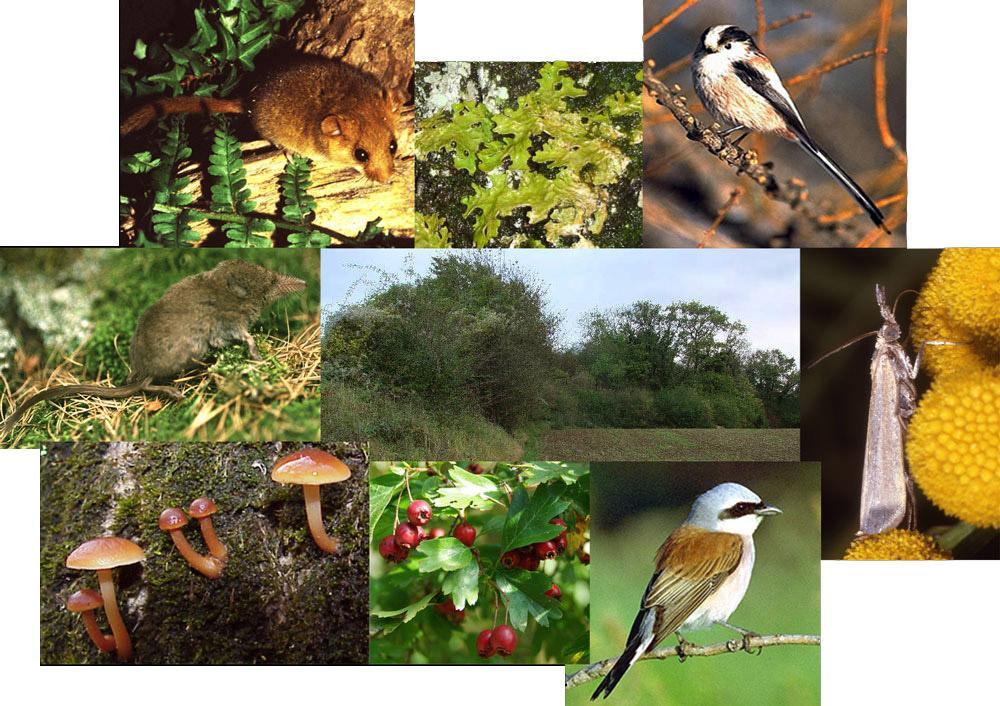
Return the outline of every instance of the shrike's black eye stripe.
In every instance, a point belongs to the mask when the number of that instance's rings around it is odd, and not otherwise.
[[[770,81],[750,63],[745,61],[739,61],[732,64],[734,71],[741,81],[765,99],[785,119],[790,129],[798,135],[804,137],[808,137],[808,133],[794,109],[785,98],[772,87]]]
[[[763,509],[767,505],[763,502],[754,503],[750,502],[740,502],[722,511],[719,516],[720,519],[732,519],[748,515],[753,514],[758,510]]]

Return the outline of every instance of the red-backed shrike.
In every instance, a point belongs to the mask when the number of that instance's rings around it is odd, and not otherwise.
[[[735,483],[723,483],[700,495],[695,501],[685,522],[669,535],[657,553],[655,571],[642,598],[639,612],[633,623],[624,651],[591,697],[608,696],[629,668],[644,654],[653,649],[669,634],[676,633],[682,648],[685,642],[680,632],[703,629],[718,624],[746,635],[750,633],[725,622],[739,605],[749,585],[755,557],[753,534],[763,517],[781,513],[779,509],[768,505],[746,487]]]
[[[860,186],[811,138],[797,109],[768,57],[759,49],[749,34],[734,25],[720,25],[706,29],[693,56],[692,70],[695,90],[704,106],[716,120],[734,125],[726,134],[743,129],[775,133],[798,144],[844,187],[867,213],[874,223],[888,232],[882,212]]]

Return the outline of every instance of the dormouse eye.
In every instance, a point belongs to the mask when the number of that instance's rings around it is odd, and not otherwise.
[[[394,138],[390,140],[389,147],[390,154],[395,155],[397,150],[397,143],[395,139]]]
[[[732,48],[732,44],[731,43],[727,43],[725,46],[726,49],[728,50]]]
[[[355,149],[354,155],[357,160],[362,163],[367,163],[369,159],[369,155],[367,151],[360,147]]]

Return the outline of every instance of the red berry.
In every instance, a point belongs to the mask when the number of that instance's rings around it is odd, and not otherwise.
[[[541,560],[545,560],[554,559],[558,553],[555,543],[551,541],[547,541],[543,542],[540,542],[533,545],[536,557]]]
[[[433,512],[429,503],[424,500],[416,500],[411,502],[407,509],[407,515],[411,523],[420,526],[427,524],[431,520]]]
[[[489,629],[486,629],[480,632],[476,640],[476,648],[478,655],[482,658],[486,659],[493,656],[495,653],[495,649],[491,643],[493,631]]]
[[[514,568],[519,566],[520,560],[519,554],[515,551],[507,551],[501,557],[501,564],[507,568]]]
[[[502,624],[494,628],[491,638],[491,645],[496,653],[502,656],[508,656],[515,650],[517,643],[517,635],[510,625]]]
[[[440,614],[445,615],[449,614],[455,611],[455,606],[453,600],[449,597],[444,601],[435,605],[435,610],[439,612]]]
[[[553,583],[551,588],[544,594],[556,600],[561,600],[562,595],[561,590],[557,584]]]
[[[389,535],[380,540],[379,549],[380,554],[386,561],[398,563],[404,560],[408,557],[408,550],[399,545],[394,535]]]
[[[475,528],[467,523],[463,523],[457,525],[453,531],[453,536],[468,547],[472,546],[475,540],[476,534]]]
[[[417,526],[418,540],[418,544],[428,538],[428,534],[422,526]]]
[[[521,557],[520,567],[528,571],[537,571],[540,565],[540,561],[538,557],[534,555],[524,554]]]
[[[557,517],[549,521],[549,524],[561,526],[565,532],[566,529],[566,523],[562,519]]]
[[[484,473],[484,468],[478,463],[473,462],[467,467],[467,471],[474,474],[479,475]]]
[[[555,542],[558,553],[562,554],[566,550],[567,546],[567,539],[564,532],[563,534],[556,538]]]
[[[399,524],[395,531],[395,537],[397,544],[407,550],[412,548],[419,544],[420,536],[417,527],[407,522]]]
[[[436,527],[431,530],[429,536],[430,539],[434,539],[439,538],[445,536],[446,532],[444,528]]]
[[[586,565],[589,565],[590,561],[590,557],[589,553],[583,552],[582,551],[579,557],[581,562]]]

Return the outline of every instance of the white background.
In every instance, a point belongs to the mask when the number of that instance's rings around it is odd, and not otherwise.
[[[0,245],[116,245],[117,137],[117,12],[111,3],[10,3],[5,8],[5,37],[0,46],[4,76],[3,136],[5,215]],[[39,668],[38,659],[37,453],[2,451],[0,473],[4,480],[6,550],[1,591],[5,638],[1,652],[6,698],[15,702],[47,703],[163,696],[226,704],[287,703],[299,697],[311,703],[366,704],[434,703],[471,705],[561,704],[562,669],[546,668],[139,668],[111,671],[85,668]],[[823,563],[823,695],[825,704],[908,703],[983,703],[996,698],[998,562]],[[910,246],[915,247],[997,244],[995,172],[984,153],[995,151],[996,43],[990,29],[1000,25],[1000,8],[994,3],[953,0],[946,7],[925,0],[909,3],[909,64]],[[498,3],[417,0],[417,50],[419,59],[580,59],[641,60],[641,3],[637,0],[521,0]]]

